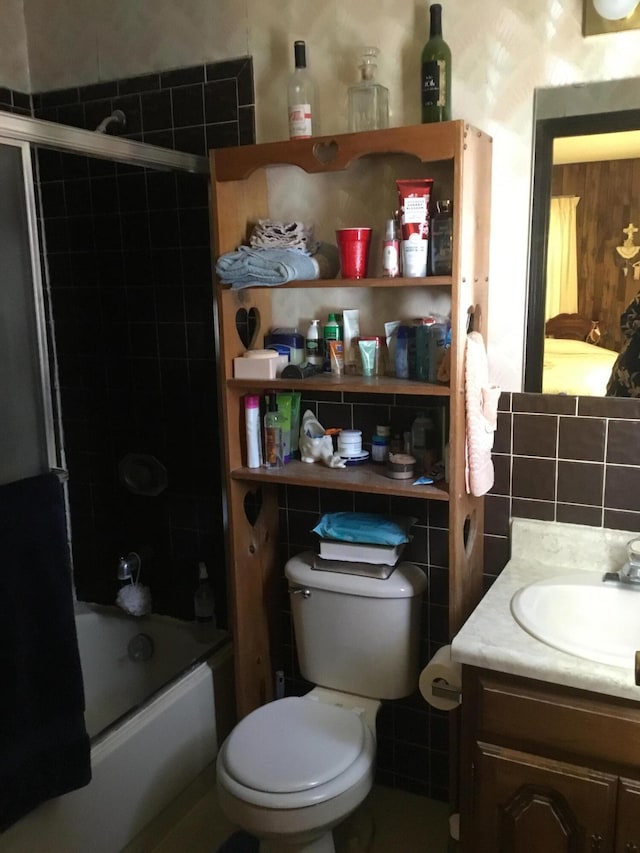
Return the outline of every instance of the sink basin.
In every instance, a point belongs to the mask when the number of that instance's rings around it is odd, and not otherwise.
[[[535,582],[518,590],[511,600],[512,614],[520,626],[537,639],[554,648],[591,661],[627,668],[634,668],[636,650],[640,650],[640,585],[636,587],[602,582],[603,573],[580,571]]]

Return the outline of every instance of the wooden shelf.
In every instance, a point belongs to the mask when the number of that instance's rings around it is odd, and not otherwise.
[[[309,173],[335,172],[346,169],[353,161],[363,157],[398,153],[411,155],[423,162],[434,162],[452,160],[461,150],[465,136],[470,132],[479,137],[483,135],[479,130],[472,128],[461,119],[437,124],[420,125],[385,129],[363,133],[353,133],[253,145],[216,150],[214,177],[217,182],[243,181],[257,169],[281,165],[295,165]]]
[[[331,235],[344,216],[379,229],[396,199],[394,179],[431,176],[438,191],[453,202],[453,236],[452,273],[448,276],[390,279],[375,277],[357,280],[326,279],[235,289],[215,283],[222,445],[225,482],[230,619],[234,648],[237,711],[241,717],[273,698],[273,662],[282,658],[281,624],[284,517],[279,486],[362,495],[379,495],[415,501],[437,501],[448,521],[448,635],[453,636],[482,596],[484,500],[467,492],[465,478],[465,346],[471,316],[474,330],[486,337],[489,271],[489,235],[492,139],[462,120],[448,122],[211,150],[212,249],[215,257],[248,243],[254,224],[264,218],[308,220],[316,225],[316,234]],[[346,394],[363,395],[367,404],[399,409],[443,405],[448,411],[449,484],[421,486],[387,477],[385,467],[374,463],[340,469],[294,461],[278,469],[242,467],[246,461],[245,432],[241,394],[273,389],[301,391],[319,406],[326,399],[345,412],[355,401]],[[360,307],[361,328],[379,328],[384,318],[405,320],[430,313],[447,313],[451,318],[450,381],[444,386],[390,377],[320,374],[304,379],[249,380],[233,378],[233,360],[259,341],[270,327],[326,315],[326,311]],[[256,330],[249,345],[241,338],[245,326]],[[321,500],[302,501],[301,505],[320,506]]]
[[[446,484],[430,485],[413,485],[413,478],[408,480],[396,480],[386,476],[384,465],[366,464],[333,469],[319,463],[305,463],[294,460],[280,468],[240,468],[232,471],[231,476],[233,480],[263,483],[271,485],[295,485],[309,488],[330,489],[342,491],[372,493],[429,500],[449,501],[449,495]]]
[[[308,280],[298,280],[276,285],[276,290],[287,289],[309,289],[358,288],[405,288],[410,287],[452,286],[452,276],[429,276],[427,277],[413,277],[381,278],[345,279],[341,278]],[[245,287],[234,291],[231,285],[218,284],[222,290],[234,292],[256,289],[253,287]],[[264,285],[254,285],[258,288],[274,289],[274,286]]]
[[[364,393],[377,394],[450,397],[450,388],[446,385],[438,385],[384,376],[376,377],[364,377],[360,375],[345,375],[339,376],[329,373],[322,373],[304,379],[280,378],[272,380],[252,379],[227,379],[227,387],[246,390],[259,389],[269,390],[275,388],[297,390]]]

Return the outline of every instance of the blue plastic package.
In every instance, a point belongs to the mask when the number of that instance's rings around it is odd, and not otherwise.
[[[382,514],[354,512],[325,513],[312,531],[324,538],[350,542],[396,546],[410,541],[408,534],[408,529],[415,520],[411,518],[398,521]]]

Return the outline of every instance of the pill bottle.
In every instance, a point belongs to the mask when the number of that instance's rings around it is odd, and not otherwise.
[[[371,458],[373,462],[380,463],[386,463],[389,455],[389,437],[376,434],[372,436],[372,443]]]

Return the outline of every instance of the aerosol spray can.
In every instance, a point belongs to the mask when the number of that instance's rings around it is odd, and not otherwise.
[[[392,218],[386,220],[385,235],[383,243],[383,277],[394,278],[400,276],[400,268],[399,266],[400,258],[398,228],[396,219]]]

